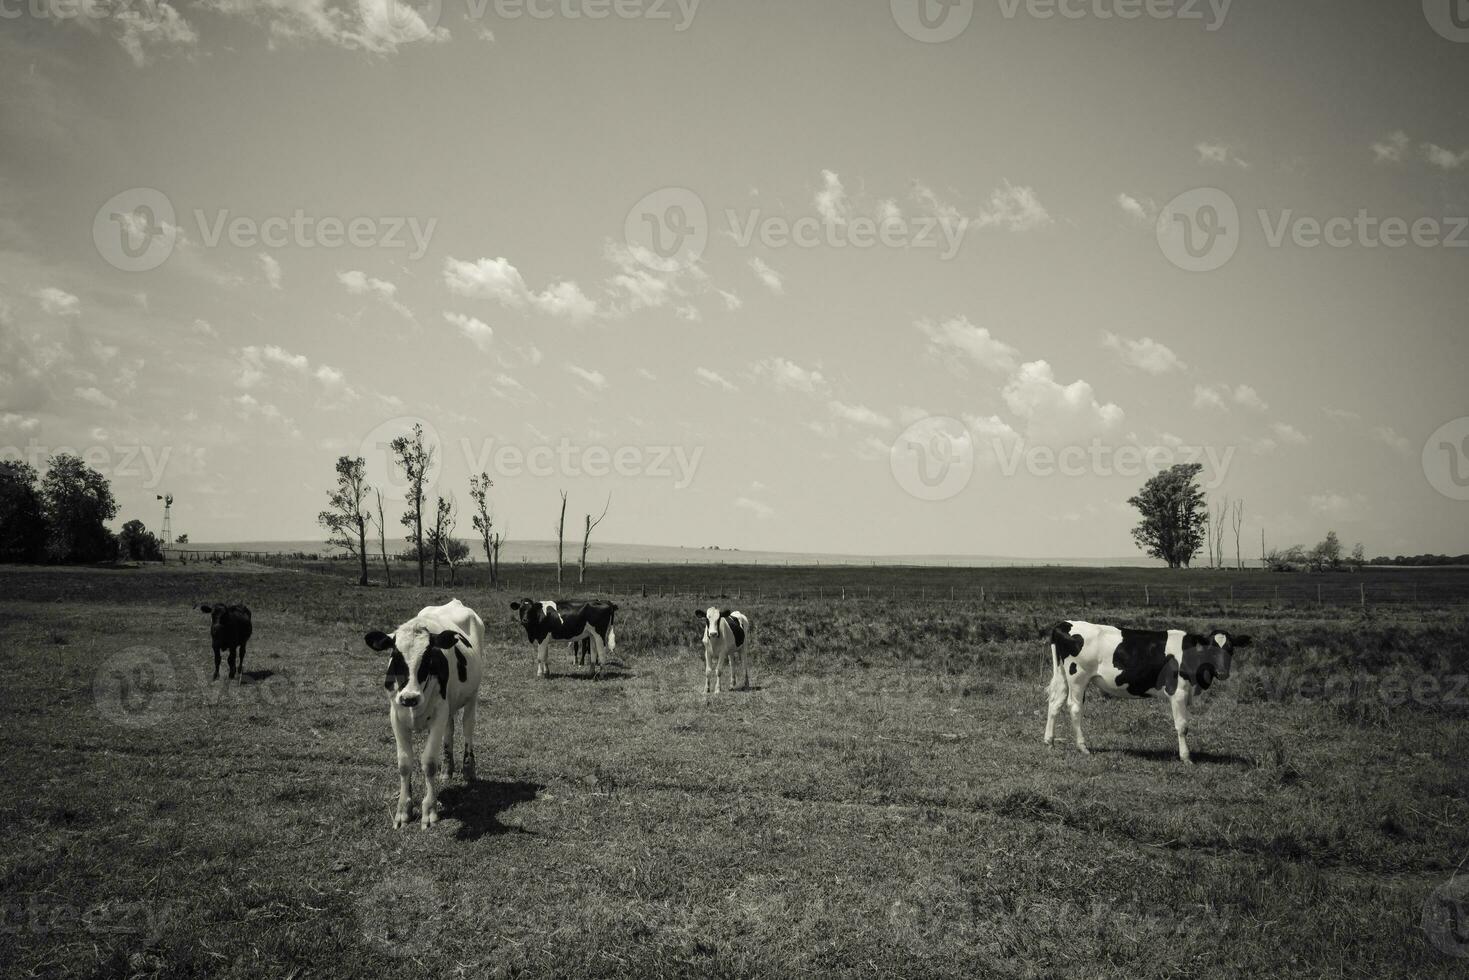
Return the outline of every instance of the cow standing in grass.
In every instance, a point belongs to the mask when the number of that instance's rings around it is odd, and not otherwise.
[[[228,651],[228,679],[235,679],[238,671],[239,683],[244,684],[244,662],[247,644],[252,634],[252,620],[250,610],[242,604],[213,603],[200,605],[200,610],[211,615],[210,633],[214,659],[214,671],[212,680],[218,680],[222,651]]]
[[[1053,745],[1055,723],[1063,705],[1069,709],[1077,747],[1084,753],[1088,752],[1081,729],[1080,718],[1085,692],[1094,683],[1106,696],[1165,697],[1171,706],[1181,761],[1191,763],[1187,739],[1189,703],[1216,680],[1229,678],[1233,649],[1249,646],[1251,639],[1216,629],[1206,634],[1193,634],[1180,630],[1156,631],[1126,629],[1077,621],[1063,621],[1052,627],[1050,645],[1053,670],[1044,740],[1047,746]]]
[[[471,609],[455,599],[443,605],[427,607],[390,634],[376,631],[367,634],[364,641],[373,650],[390,654],[384,686],[389,693],[391,726],[394,735],[400,791],[393,827],[405,826],[410,815],[413,733],[428,733],[420,759],[427,789],[422,802],[421,826],[426,829],[437,821],[435,778],[441,753],[447,777],[454,774],[453,745],[456,713],[463,711],[465,781],[475,779],[474,739],[477,696],[482,676],[483,620]]]
[[[590,641],[594,676],[599,674],[603,658],[616,648],[615,617],[618,605],[606,600],[579,602],[564,600],[534,600],[527,598],[510,602],[510,609],[516,611],[530,643],[536,647],[537,678],[549,678],[551,674],[548,659],[548,649],[552,640],[571,642],[574,658],[580,641]]]
[[[696,610],[694,618],[702,623],[702,639],[705,655],[705,694],[709,695],[712,681],[713,693],[719,694],[724,663],[728,661],[730,669],[730,690],[736,689],[737,666],[743,661],[744,669],[743,688],[749,689],[749,666],[746,644],[749,628],[748,618],[741,612],[710,607],[702,611]]]

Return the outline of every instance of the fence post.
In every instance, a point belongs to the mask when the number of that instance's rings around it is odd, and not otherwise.
[[[1365,587],[1363,583],[1359,582],[1359,587],[1360,605],[1365,609]]]
[[[1317,586],[1318,596],[1318,607],[1323,606],[1322,590],[1322,586],[1320,582],[1318,582],[1318,588]]]
[[[1148,586],[1145,583],[1145,606],[1150,606],[1150,594]]]

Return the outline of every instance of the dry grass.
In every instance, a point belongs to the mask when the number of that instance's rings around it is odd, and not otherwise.
[[[443,788],[443,820],[430,832],[390,827],[396,784],[378,660],[360,641],[366,629],[391,625],[448,591],[344,588],[339,579],[294,571],[189,571],[0,573],[0,663],[7,681],[0,885],[6,905],[0,953],[10,975],[362,976],[403,968],[482,976],[837,975],[896,976],[1462,975],[1467,961],[1437,950],[1419,926],[1426,899],[1469,854],[1465,709],[1449,695],[1453,677],[1465,673],[1464,614],[1405,609],[1344,622],[1338,613],[1259,611],[1210,617],[1258,635],[1250,665],[1207,697],[1191,739],[1199,765],[1180,766],[1164,705],[1088,701],[1086,723],[1093,757],[1041,746],[1046,668],[1037,628],[1064,613],[1145,623],[1155,610],[788,602],[743,606],[754,618],[755,689],[706,702],[687,599],[618,595],[620,669],[599,683],[568,676],[537,684],[528,648],[516,639],[503,596],[461,589],[490,625],[478,752],[480,783]],[[256,611],[244,686],[214,685],[201,600],[239,598]],[[1437,694],[1394,702],[1384,678],[1435,679]],[[1355,670],[1359,676],[1335,694],[1299,690],[1302,678]],[[118,667],[129,684],[129,712],[118,715]]]

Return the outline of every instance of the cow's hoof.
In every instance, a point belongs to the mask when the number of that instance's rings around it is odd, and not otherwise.
[[[394,829],[400,829],[408,823],[409,817],[407,811],[403,811],[396,814],[393,821]]]
[[[463,769],[463,778],[466,783],[471,783],[476,781],[475,767],[472,761],[467,761]]]
[[[1087,747],[1083,745],[1079,745],[1078,749],[1082,755],[1090,755],[1090,751]]]
[[[1181,761],[1183,764],[1192,766],[1193,764],[1191,758],[1187,757],[1182,757]]]
[[[421,828],[428,831],[439,819],[438,815],[432,808],[424,813],[421,823]]]

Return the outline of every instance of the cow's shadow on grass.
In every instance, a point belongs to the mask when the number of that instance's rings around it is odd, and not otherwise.
[[[518,804],[533,801],[544,788],[541,784],[521,781],[477,780],[469,783],[457,783],[443,787],[438,796],[443,806],[443,816],[461,822],[455,837],[461,840],[474,840],[484,836],[510,833],[531,834],[522,828],[503,824],[499,819],[500,814]]]
[[[1091,747],[1091,752],[1096,755],[1116,754],[1158,762],[1182,764],[1175,749],[1147,749],[1128,747],[1107,748]],[[1253,760],[1234,754],[1203,751],[1191,751],[1191,759],[1195,765],[1223,765],[1245,767],[1253,766]]]
[[[276,672],[268,669],[262,670],[248,670],[243,672],[244,679],[250,682],[257,683],[276,676]]]
[[[618,662],[603,663],[601,676],[595,676],[586,668],[575,668],[560,672],[553,672],[551,680],[598,681],[602,682],[628,680],[637,676],[635,672]]]

